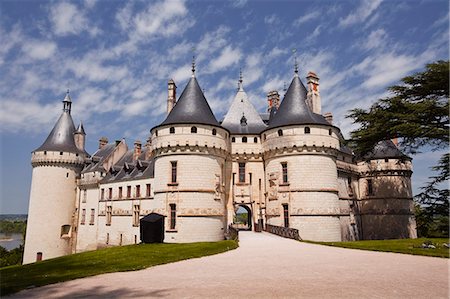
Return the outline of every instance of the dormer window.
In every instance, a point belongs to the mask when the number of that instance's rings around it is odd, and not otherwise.
[[[192,128],[191,126],[191,133],[197,133],[197,127],[193,126]]]
[[[235,141],[235,137],[232,137],[231,142],[234,143]]]
[[[305,135],[306,134],[310,134],[310,127],[305,127],[304,130]]]
[[[280,128],[280,130],[278,130],[278,136],[283,136],[283,132]]]
[[[213,136],[217,135],[217,130],[215,129],[212,130],[212,135],[215,135]]]
[[[174,134],[175,132],[175,128],[174,127],[170,127],[169,132],[170,130],[170,134]]]
[[[258,141],[257,137],[254,137],[254,143],[257,143]]]
[[[242,140],[243,143],[247,143],[247,137],[243,137]]]
[[[247,124],[247,120],[245,116],[243,115],[241,118],[240,122],[241,126],[246,126]]]
[[[332,129],[329,129],[329,134],[331,137],[332,133]]]

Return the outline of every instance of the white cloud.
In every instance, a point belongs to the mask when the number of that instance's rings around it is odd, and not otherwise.
[[[277,15],[273,14],[269,16],[266,16],[264,19],[264,23],[268,24],[269,25],[273,25],[279,22]]]
[[[379,29],[372,31],[364,42],[361,46],[362,48],[367,50],[382,49],[385,47],[387,40],[387,34],[385,30],[383,29]]]
[[[52,23],[54,34],[62,36],[73,34],[78,34],[88,28],[88,21],[83,11],[79,10],[76,5],[66,2],[61,2],[51,7],[50,12],[50,19]]]
[[[295,20],[294,19],[293,25],[298,27],[299,26],[303,24],[319,17],[320,16],[320,12],[317,10],[310,12],[300,17]]]
[[[320,34],[322,29],[322,25],[318,25],[311,33],[306,36],[305,42],[308,43],[308,44],[313,42]]]
[[[275,47],[267,54],[265,58],[268,60],[271,60],[276,58],[281,55],[286,54],[288,51],[286,49],[282,49],[277,47]]]
[[[233,49],[231,46],[226,46],[221,52],[218,58],[214,59],[212,59],[207,69],[209,74],[210,73],[214,73],[239,62],[242,56],[242,53],[240,49],[236,48]]]
[[[273,90],[278,90],[278,91],[282,90],[284,85],[284,81],[281,77],[277,75],[265,83],[261,88],[264,93],[266,93]]]
[[[236,8],[241,8],[245,6],[248,2],[248,0],[233,0],[232,2],[232,6]]]
[[[356,10],[348,15],[344,18],[339,19],[339,26],[342,27],[347,27],[351,25],[353,25],[364,22],[367,18],[369,18],[372,14],[380,5],[382,1],[383,0],[364,0]]]
[[[29,57],[33,59],[41,60],[50,58],[54,55],[57,49],[57,47],[56,43],[50,41],[28,40],[23,44],[22,49],[25,54]]]

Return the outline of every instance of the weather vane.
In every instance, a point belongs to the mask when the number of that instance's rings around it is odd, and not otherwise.
[[[294,72],[297,73],[298,73],[298,66],[297,57],[297,53],[296,55],[297,49],[295,48],[291,50],[293,51],[292,52],[294,56]]]

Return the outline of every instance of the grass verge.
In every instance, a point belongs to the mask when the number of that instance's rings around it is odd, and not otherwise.
[[[368,240],[360,241],[338,242],[318,242],[306,241],[306,242],[331,246],[347,248],[387,252],[392,252],[416,255],[431,256],[436,257],[449,258],[449,249],[444,247],[442,243],[448,243],[450,239],[442,238],[420,238],[418,239],[406,239],[384,240]],[[437,249],[422,248],[422,244],[430,241]]]
[[[112,247],[99,250],[80,253],[43,261],[31,264],[5,267],[0,269],[0,296],[14,293],[27,288],[37,287],[60,282],[106,273],[138,270],[157,265],[169,263],[187,259],[211,255],[227,251],[238,247],[238,242],[230,240],[229,241],[174,244],[146,244]]]

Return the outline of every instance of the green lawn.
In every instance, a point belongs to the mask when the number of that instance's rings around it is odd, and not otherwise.
[[[449,258],[449,249],[444,247],[442,243],[448,243],[450,239],[440,238],[420,238],[418,239],[406,239],[384,240],[368,240],[360,241],[338,242],[310,242],[312,243],[340,247],[375,251],[392,252],[409,254]],[[436,246],[436,249],[421,248],[422,243],[430,241]]]
[[[113,247],[99,250],[75,254],[26,265],[20,266],[12,266],[0,268],[0,295],[2,296],[22,290],[26,288],[41,286],[104,273],[138,270],[157,265],[193,258],[211,255],[227,251],[238,247],[237,241],[231,241],[209,242],[178,244],[145,244]]]

